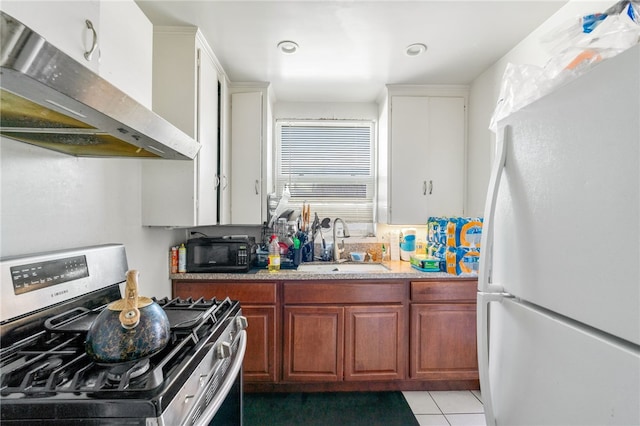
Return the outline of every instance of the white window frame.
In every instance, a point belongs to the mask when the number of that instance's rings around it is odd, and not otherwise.
[[[321,220],[325,217],[331,218],[332,224],[335,217],[340,217],[348,223],[349,230],[352,236],[369,236],[374,234],[376,219],[377,180],[376,153],[376,129],[375,122],[370,120],[310,120],[278,119],[275,124],[274,163],[274,181],[277,196],[281,195],[285,184],[289,185],[291,196],[288,208],[301,209],[303,203],[309,204],[312,212],[311,222],[316,212]],[[320,174],[316,175],[312,173],[305,177],[298,180],[304,183],[296,189],[296,176],[288,173],[296,168],[286,164],[288,160],[281,155],[282,147],[282,129],[284,127],[314,127],[343,128],[347,127],[368,128],[370,133],[368,152],[369,160],[367,165],[363,162],[355,159],[354,166],[361,170],[358,174],[349,176],[343,175]],[[359,199],[353,192],[354,202],[350,203],[348,199],[335,198],[328,195],[324,196],[315,196],[314,192],[308,185],[323,183],[344,183],[346,179],[357,186],[351,188],[347,185],[346,190],[355,189],[364,190],[364,198]],[[334,147],[338,151],[333,154],[336,159],[352,159],[355,151],[349,152],[350,147]],[[318,152],[322,153],[322,148],[316,151],[310,146],[309,151],[311,156]],[[313,168],[312,163],[297,168]]]

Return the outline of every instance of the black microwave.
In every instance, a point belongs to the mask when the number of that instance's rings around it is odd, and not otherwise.
[[[234,272],[247,272],[250,268],[253,262],[255,250],[255,245],[251,239],[247,238],[217,237],[204,237],[200,238],[193,238],[187,241],[186,247],[187,251],[186,256],[186,268],[187,272],[196,273]]]

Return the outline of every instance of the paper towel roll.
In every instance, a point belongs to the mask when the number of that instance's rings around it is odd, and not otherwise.
[[[400,260],[400,249],[399,245],[400,241],[399,234],[396,230],[396,232],[391,232],[390,235],[390,260]]]

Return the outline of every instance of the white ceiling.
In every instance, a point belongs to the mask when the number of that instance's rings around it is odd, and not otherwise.
[[[379,95],[385,84],[468,84],[565,4],[567,0],[514,0],[488,1],[480,0],[367,1],[361,0],[339,1],[249,1],[135,0],[154,25],[193,25],[200,28],[232,82],[269,81],[278,101],[328,101],[371,102]],[[276,47],[281,40],[294,40],[300,47],[298,53],[290,55],[281,54]],[[417,41],[429,46],[425,54],[415,57],[406,56],[405,47]]]

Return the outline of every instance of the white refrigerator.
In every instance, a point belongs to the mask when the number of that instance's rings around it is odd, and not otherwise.
[[[640,425],[640,45],[597,65],[580,77],[502,120],[498,126],[496,161],[493,166],[485,210],[478,288],[478,352],[481,388],[487,425]]]

